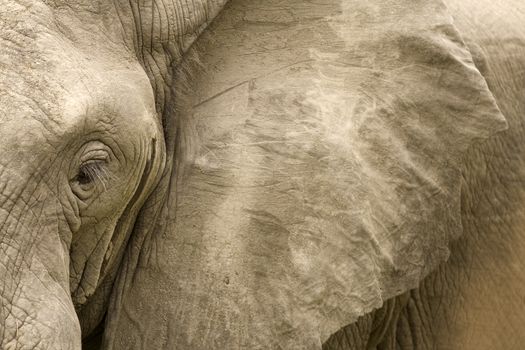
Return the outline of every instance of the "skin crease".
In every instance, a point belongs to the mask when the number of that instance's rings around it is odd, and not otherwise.
[[[31,266],[56,299],[45,294],[43,300],[52,300],[49,309],[64,308],[55,328],[64,331],[57,338],[45,333],[31,333],[38,325],[39,320],[17,319],[17,311],[1,314],[7,322],[0,327],[3,348],[14,348],[14,335],[28,347],[62,349],[79,349],[79,330],[72,310],[76,305],[84,331],[88,334],[102,317],[109,287],[116,271],[114,266],[100,274],[101,266],[116,265],[120,258],[121,248],[111,248],[110,240],[114,229],[138,189],[144,197],[157,181],[162,161],[149,158],[153,148],[163,145],[157,114],[165,110],[171,97],[169,67],[180,60],[185,50],[223,4],[216,2],[207,11],[194,11],[207,19],[196,19],[189,29],[180,30],[182,39],[175,46],[172,38],[166,34],[166,41],[159,43],[148,37],[148,30],[137,36],[130,24],[133,15],[120,3],[115,8],[104,2],[92,2],[76,6],[56,1],[46,1],[56,12],[62,27],[50,29],[38,38],[38,49],[32,55],[42,58],[42,67],[32,67],[32,78],[17,86],[20,90],[4,87],[17,79],[2,69],[2,91],[15,91],[12,95],[0,95],[1,149],[0,173],[2,200],[2,234],[10,235],[13,241],[1,246],[8,254],[35,258]],[[512,293],[495,323],[473,326],[471,320],[478,317],[469,310],[478,310],[480,317],[484,315],[485,298],[474,297],[482,291],[495,304],[507,290],[507,274],[497,275],[500,268],[488,262],[483,269],[497,273],[488,280],[495,282],[487,287],[483,277],[475,278],[472,284],[466,282],[463,259],[458,258],[470,244],[460,241],[454,246],[451,263],[426,280],[421,290],[422,306],[431,303],[435,280],[449,279],[466,283],[461,292],[440,284],[442,301],[452,304],[458,300],[457,295],[462,294],[460,306],[468,318],[452,317],[456,325],[454,333],[443,325],[450,324],[449,311],[438,310],[444,314],[436,323],[410,321],[411,315],[417,308],[418,296],[414,294],[410,300],[404,297],[367,316],[349,331],[355,336],[353,344],[356,348],[391,343],[395,333],[403,348],[423,348],[410,342],[421,333],[427,343],[453,348],[458,344],[475,348],[497,348],[508,333],[502,328],[506,321],[505,314],[512,314],[515,307]],[[106,189],[88,197],[89,206],[79,206],[71,193],[69,181],[77,175],[82,155],[90,150],[109,154],[116,162],[107,171],[112,174]],[[35,280],[33,275],[21,273],[13,277],[14,287],[0,305],[18,303],[28,313],[39,301],[31,294],[39,291],[21,288],[19,284],[31,285]],[[34,237],[26,230],[17,231],[11,227],[41,226],[40,232],[53,232],[24,252],[11,253],[14,247],[23,245],[23,237]],[[501,106],[504,113],[512,122],[512,103],[505,99],[506,80],[493,78],[491,87],[499,101],[508,101]],[[475,215],[464,214],[464,222],[472,221],[466,232],[478,233]],[[107,11],[122,21],[116,25],[100,20],[100,14]],[[152,177],[144,188],[140,184],[149,159]],[[475,252],[467,251],[469,257],[490,255],[492,244]],[[509,70],[498,71],[499,61],[491,65],[496,76],[511,79]],[[472,172],[478,174],[479,158],[486,158],[472,151]],[[478,188],[474,187],[471,194],[463,194],[466,202],[477,203]],[[520,333],[517,329],[504,348],[514,349]],[[37,174],[45,185],[32,183],[25,174]],[[56,81],[56,87],[43,89],[36,81],[45,82]],[[168,146],[167,158],[171,158],[170,150],[174,136],[165,135]],[[38,91],[32,96],[35,105],[22,98],[32,90]],[[504,154],[511,153],[517,143],[511,139]],[[34,10],[48,20],[45,6]],[[499,141],[486,145],[488,154]],[[502,164],[490,169],[496,174],[506,163]],[[439,335],[434,339],[427,335],[437,329]],[[487,175],[486,184],[490,184],[495,175]],[[64,339],[72,339],[72,343],[54,343]],[[8,54],[8,64],[14,60],[15,54]],[[24,214],[29,206],[36,215]],[[521,198],[517,194],[512,203],[519,203]],[[514,220],[511,227],[519,227],[519,220]],[[8,147],[14,144],[19,145],[15,152]],[[0,261],[2,266],[9,267],[11,262]],[[157,44],[163,49],[147,50]],[[511,187],[503,181],[498,188]],[[160,147],[155,154],[167,154]],[[479,180],[469,179],[468,170],[465,178],[473,183]],[[20,198],[11,206],[7,205],[14,198]],[[49,130],[48,119],[55,120]],[[460,29],[467,32],[470,27],[466,25]],[[66,36],[70,41],[55,40]],[[464,14],[474,9],[462,8]],[[492,51],[487,51],[489,64]],[[418,330],[429,326],[425,333]],[[0,269],[1,278],[7,272]],[[65,323],[73,328],[62,328]],[[142,11],[150,7],[146,3]],[[42,112],[36,110],[43,105]]]

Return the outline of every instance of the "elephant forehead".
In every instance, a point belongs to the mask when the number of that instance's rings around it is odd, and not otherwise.
[[[0,134],[2,138],[0,149],[32,152],[35,144],[42,148],[42,153],[46,153],[45,148],[56,149],[56,144],[64,141],[64,136],[81,133],[88,129],[103,126],[107,131],[116,126],[117,120],[122,124],[131,121],[138,121],[155,114],[153,93],[147,77],[139,63],[127,50],[123,45],[102,40],[103,34],[94,32],[86,35],[70,21],[61,23],[71,30],[67,36],[57,29],[38,24],[41,18],[31,13],[25,12],[20,14],[25,20],[22,24],[10,23],[7,29],[1,31],[0,36],[3,46],[0,63]]]

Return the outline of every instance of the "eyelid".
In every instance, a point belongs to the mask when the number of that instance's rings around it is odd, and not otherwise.
[[[96,168],[103,166],[107,164],[107,159],[97,159],[91,158],[84,161],[82,161],[79,167],[81,168],[86,167],[98,167]]]
[[[106,164],[107,162],[107,160],[103,159],[90,159],[86,161],[85,161],[80,164],[80,168],[88,167],[97,168]]]
[[[90,162],[95,162],[99,161],[107,162],[109,159],[109,155],[107,151],[103,150],[91,150],[93,151],[89,151],[82,155],[81,159],[80,157],[81,165],[82,165],[86,164]]]

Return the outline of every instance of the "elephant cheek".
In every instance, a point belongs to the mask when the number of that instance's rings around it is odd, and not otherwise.
[[[4,264],[0,265],[0,273],[4,286],[0,300],[0,318],[3,322],[0,326],[0,349],[81,349],[80,338],[81,340],[80,326],[72,304],[68,295],[68,291],[55,281],[43,266],[37,257],[33,257],[29,266],[22,260],[19,270],[14,273],[7,270]]]
[[[81,334],[79,322],[70,297],[69,286],[69,255],[64,243],[60,236],[56,216],[51,215],[48,208],[56,208],[46,203],[30,206],[31,201],[19,201],[13,206],[0,202],[0,349],[81,349]]]

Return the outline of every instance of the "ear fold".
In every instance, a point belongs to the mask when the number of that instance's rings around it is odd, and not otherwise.
[[[111,2],[116,9],[123,32],[122,35],[128,46],[134,50],[138,58],[150,80],[155,93],[156,105],[159,111],[168,109],[172,99],[170,88],[172,81],[170,80],[172,67],[177,66],[188,49],[214,18],[228,0],[200,0],[184,1],[180,0],[166,1],[161,3],[154,0],[116,0]]]
[[[459,202],[461,156],[472,143],[505,128],[505,122],[441,0],[420,1],[382,0],[313,3],[293,0],[285,9],[280,1],[233,1],[203,37],[198,49],[205,69],[192,77],[195,94],[190,115],[186,117],[195,127],[184,131],[187,139],[195,140],[196,156],[182,155],[185,171],[171,187],[164,213],[154,233],[134,255],[139,264],[125,290],[114,305],[118,313],[110,319],[107,349],[179,348],[184,349],[317,349],[330,335],[359,316],[381,306],[383,301],[416,286],[418,282],[448,256],[448,242],[461,233]]]

